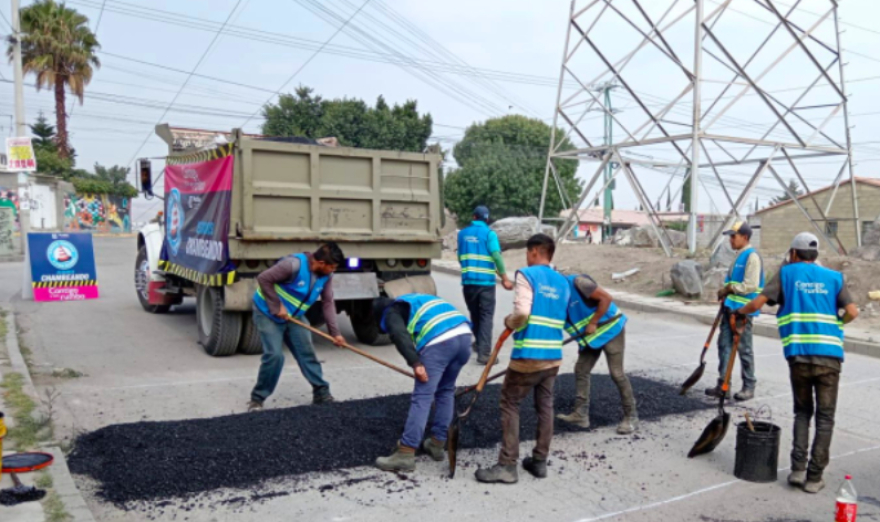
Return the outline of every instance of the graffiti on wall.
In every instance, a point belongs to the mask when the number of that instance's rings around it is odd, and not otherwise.
[[[127,197],[115,195],[101,195],[69,193],[64,197],[64,225],[66,231],[94,231],[108,233],[131,233],[130,210],[130,201]]]
[[[8,208],[12,209],[15,223],[15,231],[20,230],[19,221],[19,197],[16,189],[12,189],[5,187],[0,187],[0,208]]]

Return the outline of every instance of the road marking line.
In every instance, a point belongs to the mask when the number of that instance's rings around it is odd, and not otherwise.
[[[688,493],[641,506],[637,506],[623,510],[602,515],[596,517],[580,519],[575,522],[593,522],[603,520],[637,512],[649,510],[657,508],[709,492],[727,487],[737,483],[744,482],[737,479],[717,484]],[[880,445],[876,445],[830,457],[834,460],[876,450],[880,450]],[[790,467],[778,468],[778,471],[788,471]]]

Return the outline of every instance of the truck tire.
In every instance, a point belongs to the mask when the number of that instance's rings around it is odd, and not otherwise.
[[[216,357],[234,355],[237,350],[242,329],[242,314],[238,312],[224,312],[224,301],[222,288],[211,287],[198,285],[196,315],[198,326],[199,342],[208,355]]]
[[[305,316],[311,326],[315,328],[319,328],[327,323],[324,317],[323,308],[320,303],[316,303],[312,306],[306,311]]]
[[[261,355],[263,351],[262,341],[257,328],[250,313],[241,313],[242,319],[242,326],[241,333],[237,350],[239,354],[248,355]]]
[[[142,307],[146,312],[154,314],[166,314],[170,309],[172,305],[157,305],[149,303],[149,295],[150,265],[145,246],[141,246],[138,250],[135,264],[134,275],[134,285],[138,299]]]
[[[390,336],[380,332],[377,318],[374,317],[372,309],[373,300],[357,300],[352,302],[351,323],[357,338],[361,343],[374,346],[390,344]]]

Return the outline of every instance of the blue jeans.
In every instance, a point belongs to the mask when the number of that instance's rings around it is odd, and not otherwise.
[[[312,342],[311,332],[293,323],[277,323],[261,311],[255,308],[253,312],[253,320],[259,332],[263,346],[263,353],[257,381],[251,395],[253,401],[263,402],[273,393],[279,381],[285,362],[283,346],[286,345],[297,362],[303,375],[312,386],[314,395],[318,398],[330,394],[329,385],[323,378],[321,365],[316,356]],[[308,325],[308,320],[304,316],[297,319]]]
[[[743,334],[741,334],[738,349],[738,354],[741,365],[741,375],[743,383],[743,389],[754,390],[756,385],[752,330],[753,318],[748,316]],[[730,325],[730,310],[725,308],[719,329],[718,345],[719,353],[719,386],[723,382],[733,344],[733,332]]]
[[[413,448],[418,448],[422,442],[432,402],[435,410],[430,434],[439,441],[446,441],[447,431],[454,413],[454,396],[456,381],[461,369],[468,361],[471,351],[471,339],[469,335],[461,335],[440,343],[426,347],[419,354],[421,363],[425,366],[429,381],[425,383],[416,381],[412,395],[410,409],[400,444]]]

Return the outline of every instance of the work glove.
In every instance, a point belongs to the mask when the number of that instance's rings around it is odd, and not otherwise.
[[[725,286],[720,289],[719,289],[717,293],[718,299],[720,301],[724,300],[730,293],[732,293],[729,287]]]

